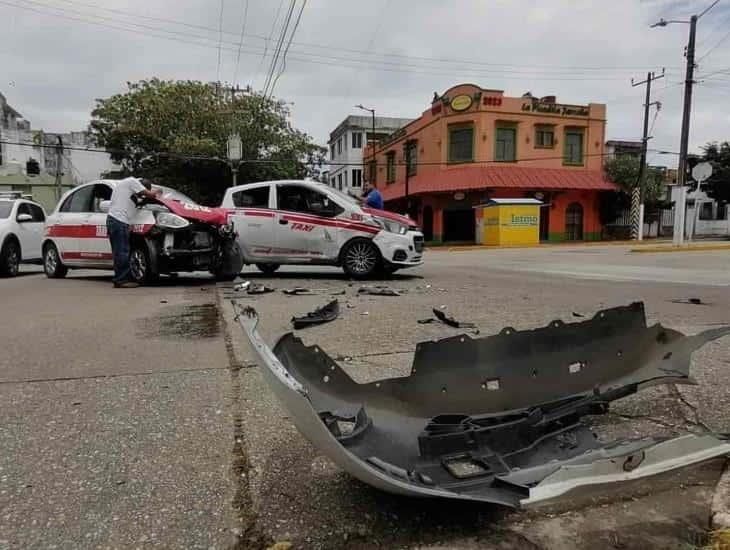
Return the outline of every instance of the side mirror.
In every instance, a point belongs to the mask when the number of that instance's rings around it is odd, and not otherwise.
[[[110,200],[102,200],[99,204],[99,208],[101,212],[106,213],[108,213],[110,208],[111,202]]]
[[[33,217],[29,214],[25,213],[22,213],[18,215],[16,219],[18,223],[22,223],[29,222],[33,221]]]

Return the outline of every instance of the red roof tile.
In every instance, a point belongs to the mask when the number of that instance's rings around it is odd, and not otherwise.
[[[552,190],[562,189],[603,191],[608,190],[617,190],[618,186],[607,180],[602,172],[585,170],[536,168],[513,166],[488,165],[484,166],[469,166],[424,173],[412,177],[409,182],[409,194],[417,194],[433,192],[448,192],[490,188],[514,188]],[[400,182],[379,187],[385,201],[404,196],[404,183]]]

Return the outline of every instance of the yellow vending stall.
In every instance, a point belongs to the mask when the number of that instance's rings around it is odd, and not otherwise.
[[[511,246],[539,244],[540,211],[541,201],[530,198],[492,199],[487,203],[475,206],[476,238],[478,244],[497,246]]]

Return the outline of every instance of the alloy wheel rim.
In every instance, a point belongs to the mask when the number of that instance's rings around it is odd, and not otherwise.
[[[353,271],[357,273],[366,273],[372,270],[375,266],[377,259],[375,252],[367,243],[356,243],[348,250],[347,257],[347,262],[351,269]]]
[[[57,255],[55,249],[51,248],[46,252],[46,260],[45,262],[46,270],[49,274],[55,272],[57,265]]]
[[[138,281],[142,280],[144,278],[146,271],[146,264],[145,260],[144,255],[141,250],[133,250],[130,259],[130,266],[132,274],[134,279]]]
[[[11,248],[8,254],[7,259],[7,264],[8,270],[12,276],[13,275],[17,274],[19,265],[19,259],[17,250],[15,248]]]

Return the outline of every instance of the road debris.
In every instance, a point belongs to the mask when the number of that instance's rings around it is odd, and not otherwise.
[[[262,294],[274,292],[275,290],[274,288],[263,284],[258,283],[249,286],[247,290],[247,294],[255,295],[256,294]]]
[[[358,294],[363,294],[377,296],[401,296],[401,292],[397,290],[384,286],[364,286],[359,288]]]
[[[316,294],[309,289],[302,287],[296,287],[289,289],[282,289],[282,293],[289,295],[312,295]]]
[[[710,303],[702,301],[702,298],[693,297],[683,299],[678,299],[670,300],[670,302],[675,303],[683,304],[698,305],[711,305]]]
[[[303,316],[297,317],[292,317],[291,321],[293,325],[294,329],[300,329],[315,325],[333,321],[339,314],[339,303],[336,299],[329,303]]]
[[[473,323],[469,322],[458,321],[452,317],[447,315],[444,311],[434,308],[432,311],[438,320],[452,327],[457,328],[474,328],[477,326]]]
[[[715,328],[689,337],[659,324],[647,326],[642,302],[597,312],[592,318],[567,324],[557,319],[540,328],[519,331],[507,326],[497,335],[475,338],[463,334],[417,344],[410,375],[357,384],[319,345],[306,345],[292,333],[282,336],[272,350],[257,332],[258,316],[254,308],[237,305],[238,319],[260,360],[263,376],[301,433],[323,454],[352,475],[374,487],[400,495],[453,498],[494,503],[512,507],[529,507],[586,494],[605,492],[607,487],[670,472],[730,453],[730,442],[724,435],[688,433],[675,438],[649,437],[603,441],[581,420],[583,416],[607,414],[610,402],[634,394],[649,385],[690,382],[690,358],[705,343],[730,334],[730,326]]]
[[[251,284],[251,282],[249,281],[245,281],[239,284],[235,285],[234,285],[233,289],[237,292],[242,290],[246,290]]]

